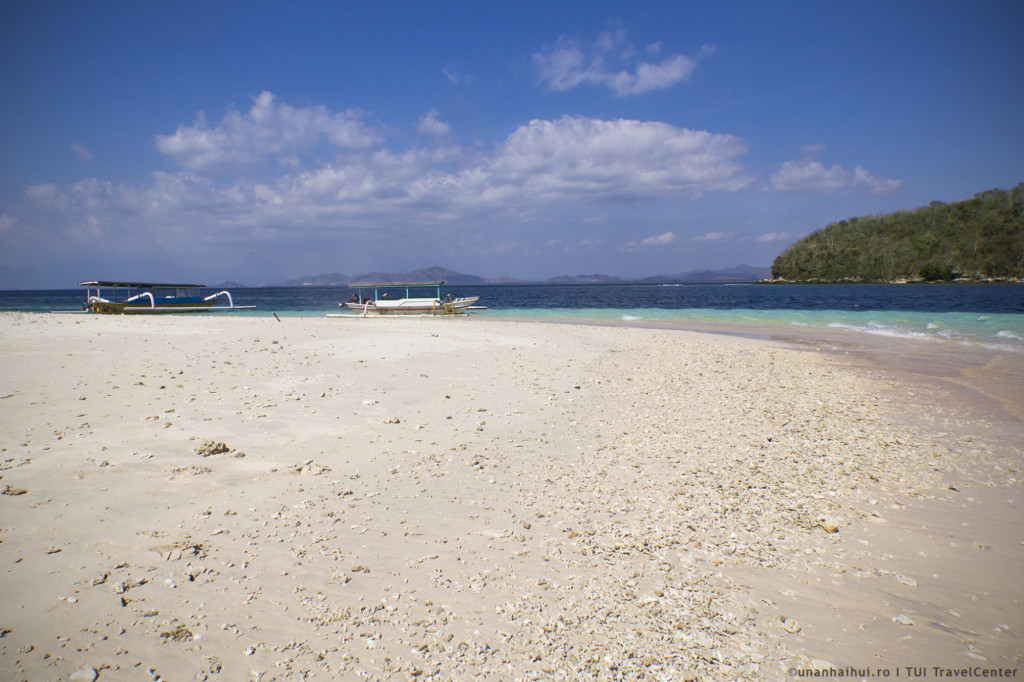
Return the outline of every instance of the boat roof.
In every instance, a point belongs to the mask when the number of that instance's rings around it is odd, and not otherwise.
[[[439,286],[446,283],[443,281],[421,281],[419,282],[365,282],[351,283],[347,286],[351,288],[388,287],[400,287],[423,286]]]
[[[79,286],[88,286],[119,287],[142,288],[205,288],[204,284],[139,282],[135,281],[84,281],[79,283]]]

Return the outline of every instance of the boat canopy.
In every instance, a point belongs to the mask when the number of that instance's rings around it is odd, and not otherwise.
[[[406,287],[429,286],[437,286],[444,285],[446,281],[423,281],[421,282],[362,282],[348,284],[349,288],[367,288],[378,287],[382,288],[389,287]]]
[[[158,283],[125,281],[84,281],[79,283],[79,286],[96,287],[116,287],[139,288],[147,289],[154,288],[167,289],[190,288],[205,288],[204,284],[172,283]]]
[[[441,286],[446,283],[443,281],[429,281],[427,282],[362,282],[349,284],[349,288],[353,288],[359,291],[359,297],[362,298],[361,292],[364,290],[372,289],[374,293],[372,298],[377,299],[381,298],[379,290],[386,289],[405,289],[405,299],[412,298],[411,292],[413,288],[432,287],[436,288],[436,298],[441,299]]]

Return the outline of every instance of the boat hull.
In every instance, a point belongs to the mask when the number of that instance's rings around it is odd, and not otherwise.
[[[95,300],[89,302],[89,311],[100,314],[129,314],[133,315],[142,314],[164,314],[198,312],[206,311],[213,307],[214,301],[201,299],[191,300],[179,300],[173,302],[165,301],[157,301],[153,306],[148,302],[134,302],[130,303]]]
[[[466,297],[455,299],[449,302],[434,298],[379,299],[362,302],[351,301],[341,304],[346,308],[354,312],[364,315],[442,315],[465,314],[480,297]]]
[[[119,315],[144,315],[251,309],[252,306],[235,307],[230,292],[222,291],[203,297],[200,292],[204,285],[196,284],[158,283],[129,281],[92,280],[80,282],[80,286],[88,287],[83,311],[96,314]],[[222,297],[227,299],[228,306],[214,306],[215,301]],[[108,290],[107,296],[102,295],[104,288]]]

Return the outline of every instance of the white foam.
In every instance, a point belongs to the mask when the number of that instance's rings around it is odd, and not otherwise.
[[[902,329],[883,325],[874,321],[870,321],[867,326],[860,326],[837,322],[828,323],[828,327],[862,333],[895,338],[903,338],[925,340],[936,340],[935,336],[922,332],[906,329]]]

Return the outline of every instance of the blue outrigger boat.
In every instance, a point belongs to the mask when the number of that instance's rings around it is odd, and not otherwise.
[[[199,292],[206,285],[190,284],[108,281],[85,281],[78,285],[87,287],[87,300],[83,305],[84,311],[99,314],[157,314],[239,310],[256,308],[254,306],[235,306],[229,291],[221,291],[204,297]],[[216,298],[227,298],[228,305],[215,306]]]

